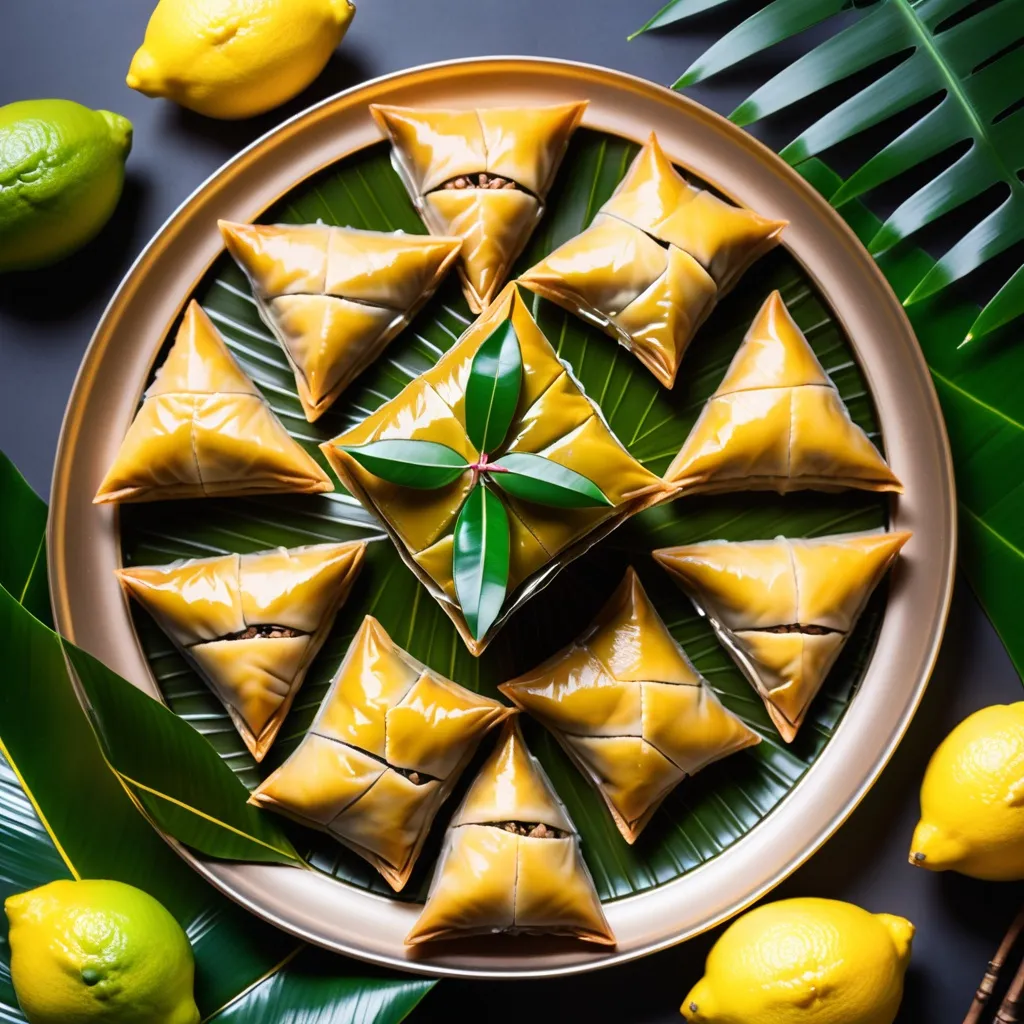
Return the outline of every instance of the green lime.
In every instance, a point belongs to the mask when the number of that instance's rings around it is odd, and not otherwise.
[[[98,233],[115,209],[123,188],[124,164],[131,147],[132,125],[127,119],[107,111],[95,111],[69,100],[49,99],[16,102],[0,107],[0,272],[46,266],[80,248]]]
[[[10,924],[11,975],[19,1003],[31,1024],[198,1024],[200,1015],[193,998],[194,959],[188,940],[180,925],[160,903],[140,890],[123,883],[97,880],[79,881],[61,880],[7,899],[5,908]]]

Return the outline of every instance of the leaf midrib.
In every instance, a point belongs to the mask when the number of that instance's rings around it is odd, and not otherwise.
[[[999,169],[1002,177],[1013,193],[1024,193],[1024,184],[1007,165],[989,134],[988,128],[964,90],[959,76],[949,64],[937,45],[931,32],[922,20],[910,0],[889,0],[902,16],[910,30],[917,38],[919,43],[933,60],[946,83],[948,94],[952,96],[965,112],[974,129],[975,143],[986,150]]]

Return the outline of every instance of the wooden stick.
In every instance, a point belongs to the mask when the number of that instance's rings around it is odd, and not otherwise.
[[[993,1020],[993,1024],[1020,1024],[1019,1012],[1024,995],[1024,962],[1018,969],[1003,1001]]]
[[[1006,933],[981,982],[963,1024],[978,1024],[998,983],[1003,967],[1024,930],[1024,908],[1022,908]],[[1020,997],[1024,990],[1024,978],[1019,971],[1014,980],[1014,985],[1020,979],[1022,992],[1018,993],[1016,1003],[1020,1003]],[[1012,1024],[1018,1020],[1014,1015],[999,1024]],[[1008,1007],[1009,1012],[1016,1013],[1014,1007]],[[1002,1014],[1006,1001],[998,1012]]]

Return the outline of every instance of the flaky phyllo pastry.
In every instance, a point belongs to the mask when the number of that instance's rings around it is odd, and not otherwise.
[[[690,596],[699,611],[707,616],[724,645],[760,695],[774,724],[786,742],[793,740],[813,700],[874,590],[911,535],[905,532],[867,532],[804,540],[779,537],[774,540],[731,543],[721,541],[657,550],[653,554]]]
[[[653,133],[611,198],[605,203],[589,227],[525,273],[520,280],[526,286],[598,326],[635,354],[663,385],[671,388],[690,340],[721,296],[728,292],[751,263],[777,244],[786,222],[771,220],[719,199],[710,192],[690,185],[668,160]]]
[[[684,445],[664,477],[682,493],[740,490],[775,490],[781,493],[802,489],[832,490],[846,487],[877,491],[903,491],[900,483],[861,428],[852,421],[839,393],[790,315],[778,291],[773,293],[762,306],[717,390],[708,401]]]
[[[173,345],[147,392],[115,459],[94,498],[94,503],[147,501],[212,496],[236,496],[281,492],[313,493],[333,490],[328,476],[287,432],[257,388],[237,363],[207,315],[194,299],[187,309]]]
[[[146,608],[222,702],[252,755],[261,761],[277,735],[312,662],[319,651],[360,570],[365,550],[365,542],[346,542],[180,561],[165,566],[123,568],[116,573],[125,591]]]
[[[356,377],[370,365],[432,295],[454,261],[462,244],[459,239],[379,232],[321,225],[252,225],[219,222],[226,245],[250,281],[260,316],[280,342],[295,375],[299,397],[308,421],[315,421]]]
[[[394,146],[393,160],[417,209],[433,235],[457,236],[463,240],[459,272],[470,308],[477,314],[491,303],[544,211],[546,198],[570,138],[584,113],[586,102],[553,106],[467,110],[436,110],[370,105],[375,120]]]
[[[563,567],[633,514],[665,497],[668,488],[626,451],[536,325],[515,285],[510,285],[489,309],[434,366],[354,428],[321,447],[346,487],[384,523],[404,560],[448,613],[472,653],[479,656],[504,620]],[[504,543],[505,587],[486,620],[460,600],[455,568],[460,553],[454,545],[463,511],[481,497],[508,521],[491,547],[491,555]],[[510,355],[522,365],[513,379],[503,382],[519,389],[499,444],[487,452],[473,443],[467,424],[467,388],[480,351],[498,338],[513,346],[495,365]],[[444,485],[429,489],[390,482],[368,467],[377,442],[426,441],[445,448],[453,468]],[[513,484],[531,485],[522,475],[502,469],[513,462],[561,472],[590,488],[594,498],[589,507],[552,507],[528,496]]]
[[[406,884],[436,814],[486,732],[513,712],[498,702],[476,694],[438,675],[396,645],[375,618],[365,617],[307,735],[289,759],[256,789],[249,801],[327,833],[373,865],[397,892]]]
[[[530,934],[553,933],[607,946],[615,942],[580,851],[580,839],[570,818],[537,760],[529,754],[515,718],[506,724],[496,748],[479,773],[450,823],[425,907],[406,939],[407,944],[485,934],[508,933]]]
[[[717,760],[759,742],[759,737],[723,706],[672,637],[647,596],[633,568],[588,629],[576,641],[533,670],[499,687],[503,694],[550,729],[568,755],[602,795],[624,840],[632,844],[665,798],[679,782]]]

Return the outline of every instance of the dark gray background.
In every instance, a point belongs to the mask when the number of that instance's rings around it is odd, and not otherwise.
[[[142,0],[4,0],[0,17],[0,103],[55,95],[125,114],[136,126],[125,196],[110,226],[78,256],[49,271],[0,278],[0,443],[42,495],[47,495],[61,419],[78,364],[101,312],[129,264],[174,209],[219,165],[286,116],[338,90],[380,74],[446,58],[500,54],[548,55],[612,66],[668,85],[711,40],[721,23],[712,21],[627,42],[625,38],[653,12],[657,0],[364,0],[344,45],[319,81],[287,107],[250,122],[220,124],[136,94],[122,80],[154,4]],[[983,884],[955,875],[936,876],[908,867],[905,854],[917,815],[917,789],[930,752],[949,728],[979,706],[1021,699],[1020,681],[975,599],[960,581],[939,666],[907,737],[881,779],[849,821],[812,860],[772,896],[829,896],[909,917],[918,929],[900,1024],[956,1024],[962,1020],[978,981],[1024,894],[1024,886]],[[713,935],[624,967],[565,981],[500,986],[443,981],[412,1018],[419,1022],[473,1019],[517,1022],[533,1016],[644,1024],[677,1020],[677,1007],[699,974]],[[741,72],[719,85],[690,93],[714,109],[727,113],[749,90]],[[777,124],[759,133],[777,147],[793,132]]]

